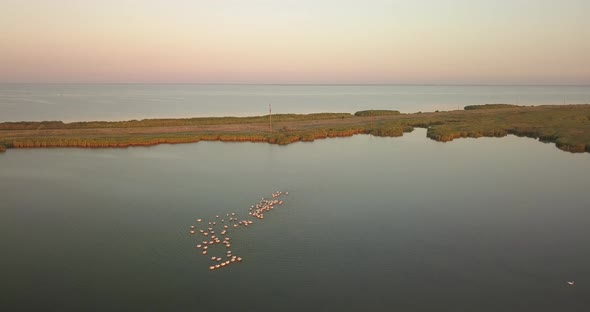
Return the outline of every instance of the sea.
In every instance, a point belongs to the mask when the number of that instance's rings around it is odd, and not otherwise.
[[[56,148],[46,149],[12,149],[0,154],[0,311],[507,311],[590,311],[590,206],[587,194],[590,183],[590,155],[568,153],[534,139],[517,137],[464,139],[443,143],[428,139],[423,128],[396,138],[361,135],[296,143],[285,146],[257,143],[210,142],[107,149]],[[348,112],[364,109],[398,109],[404,112],[457,109],[461,105],[508,102],[531,105],[583,102],[589,87],[369,86],[14,85],[0,88],[0,115],[3,120],[112,120],[144,118],[265,114],[269,103],[277,113]],[[265,213],[264,220],[249,216],[249,208],[278,190],[284,203]],[[205,256],[197,245],[211,239],[199,233],[211,227],[220,238],[230,237],[231,248],[213,243]],[[225,258],[228,250],[244,260],[211,271],[212,256]],[[220,233],[231,216],[254,223]]]
[[[0,121],[29,121],[60,120],[65,122],[102,120],[109,121],[155,118],[177,118],[223,116],[256,116],[268,114],[270,105],[274,113],[289,113],[348,112],[371,109],[394,109],[405,113],[456,110],[468,105],[487,104],[550,105],[590,103],[590,86],[512,86],[414,85],[205,85],[183,84],[0,84]]]

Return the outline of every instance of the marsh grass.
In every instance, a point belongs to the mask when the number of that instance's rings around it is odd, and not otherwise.
[[[203,141],[244,142],[264,142],[283,145],[301,141],[307,142],[332,137],[351,136],[357,134],[397,137],[418,127],[427,129],[427,137],[437,141],[446,142],[459,138],[500,137],[510,134],[537,139],[542,142],[553,142],[561,150],[572,152],[590,152],[590,105],[524,107],[514,106],[496,106],[492,109],[469,109],[458,111],[412,114],[383,114],[378,111],[364,111],[353,114],[339,113],[327,113],[303,115],[290,114],[272,115],[276,131],[270,132],[267,126],[269,116],[172,119],[152,119],[139,121],[62,123],[58,122],[16,122],[0,124],[0,152],[7,148],[64,147],[120,147],[169,143],[187,143]]]
[[[506,108],[510,108],[523,107],[521,106],[510,104],[486,104],[484,105],[469,105],[464,107],[465,110],[476,110],[493,109]]]
[[[208,117],[190,118],[168,119],[152,119],[121,121],[115,121],[111,122],[103,121],[76,122],[68,123],[64,123],[60,121],[52,121],[32,122],[28,121],[0,123],[0,130],[44,130],[67,129],[90,129],[113,128],[130,128],[153,127],[170,127],[193,126],[216,125],[243,124],[261,123],[268,122],[269,116],[265,115],[263,116],[241,117]],[[315,113],[313,114],[274,114],[272,117],[274,122],[308,121],[315,120],[333,119],[337,118],[342,119],[355,117],[349,113]]]
[[[359,117],[376,116],[398,115],[400,114],[400,112],[396,110],[366,110],[362,111],[358,111],[353,115]]]

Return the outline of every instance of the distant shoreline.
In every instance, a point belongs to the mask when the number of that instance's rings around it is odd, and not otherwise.
[[[417,128],[427,128],[427,137],[440,142],[446,142],[465,137],[501,137],[510,134],[538,139],[542,141],[555,143],[557,148],[570,152],[590,152],[590,104],[571,105],[519,106],[502,104],[465,106],[465,110],[404,114],[394,111],[365,111],[354,113],[282,114],[272,115],[273,132],[270,131],[269,116],[237,117],[220,117],[157,119],[106,122],[102,121],[65,123],[58,121],[30,122],[0,122],[0,153],[12,148],[36,148],[59,147],[95,148],[143,146],[162,144],[191,143],[202,141],[245,142],[264,142],[283,145],[301,141],[310,142],[322,138],[351,136],[357,134],[396,137]]]
[[[479,84],[467,83],[209,83],[187,82],[0,82],[0,85],[191,85],[214,86],[460,86],[465,86],[506,87],[578,87],[590,87],[590,84],[503,84],[487,84],[483,83]]]

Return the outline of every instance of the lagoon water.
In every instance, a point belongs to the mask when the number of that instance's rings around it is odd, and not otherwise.
[[[420,85],[251,85],[111,84],[0,84],[0,121],[27,121],[60,120],[67,122],[97,120],[122,120],[169,117],[234,116],[263,115],[268,113],[268,104],[272,105],[275,113],[352,112],[369,109],[395,109],[405,113],[441,110],[454,110],[467,105],[494,103],[506,103],[523,105],[572,104],[590,103],[590,86],[502,86]]]
[[[427,139],[423,128],[399,138],[380,138],[362,135],[281,146],[258,143],[230,143],[214,142],[119,149],[50,149],[12,150],[0,155],[0,247],[2,251],[0,311],[34,310],[55,311],[176,311],[180,310],[227,311],[583,311],[590,309],[590,208],[588,198],[590,179],[590,157],[586,154],[570,154],[530,139],[517,137],[464,139],[442,144]],[[265,220],[231,234],[233,254],[243,256],[244,262],[210,273],[210,260],[193,247],[200,239],[187,233],[195,218],[211,219],[217,214],[234,211],[244,214],[250,205],[278,190],[290,192],[284,205],[267,214]],[[569,279],[577,281],[574,287],[565,284]]]

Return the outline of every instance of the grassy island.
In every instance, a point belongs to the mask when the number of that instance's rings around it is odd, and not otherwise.
[[[469,105],[464,107],[465,110],[478,110],[489,109],[508,108],[512,108],[519,107],[518,105],[508,104],[486,104],[484,105]]]
[[[457,138],[500,137],[510,134],[538,139],[543,142],[553,142],[561,150],[572,152],[590,152],[590,105],[520,106],[499,104],[468,106],[463,110],[441,112],[402,114],[397,111],[363,111],[355,113],[283,114],[272,115],[273,131],[268,128],[269,116],[166,119],[154,119],[108,122],[99,121],[64,123],[60,121],[28,122],[0,122],[0,152],[12,148],[69,147],[120,147],[150,145],[166,143],[184,143],[204,141],[248,142],[265,142],[275,144],[287,144],[300,141],[307,142],[330,137],[351,136],[355,134],[369,134],[377,136],[402,136],[404,132],[410,132],[416,127],[427,128],[427,137],[440,142],[452,141]]]
[[[399,115],[400,113],[399,111],[395,110],[366,110],[362,111],[358,111],[353,115],[359,117],[374,116],[378,116],[393,115]]]

